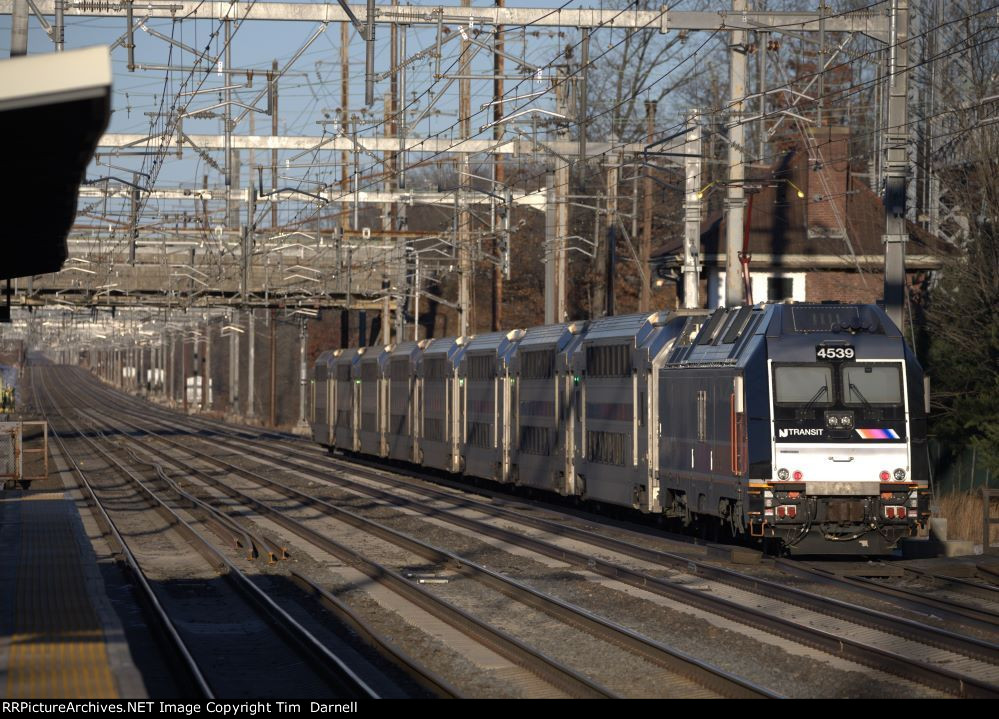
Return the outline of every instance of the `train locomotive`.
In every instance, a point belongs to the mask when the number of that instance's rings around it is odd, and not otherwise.
[[[390,459],[660,515],[708,531],[726,529],[732,536],[769,543],[790,554],[884,555],[927,522],[929,497],[925,391],[922,371],[898,330],[879,306],[854,304],[766,303],[755,306],[625,315],[511,331],[323,352],[313,367],[311,422],[314,440],[332,450]]]

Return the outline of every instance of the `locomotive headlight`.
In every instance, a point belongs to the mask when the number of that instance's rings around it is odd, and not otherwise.
[[[849,414],[842,416],[841,420],[842,426],[846,428],[850,428],[853,424],[853,416]]]
[[[829,415],[827,418],[827,423],[830,427],[834,427],[838,426],[839,422],[839,418],[835,415]]]
[[[896,481],[904,481],[906,477],[906,473],[904,469],[898,468],[894,470],[893,476]]]
[[[777,473],[778,479],[784,481],[788,480],[790,474],[788,470],[784,468],[780,468]]]

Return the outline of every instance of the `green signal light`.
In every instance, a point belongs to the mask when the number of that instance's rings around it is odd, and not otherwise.
[[[578,385],[580,383],[580,379],[581,379],[579,375],[574,375],[573,380],[574,385]]]

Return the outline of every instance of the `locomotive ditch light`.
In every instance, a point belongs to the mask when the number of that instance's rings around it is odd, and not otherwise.
[[[906,477],[906,473],[904,469],[900,468],[896,468],[893,474],[896,481],[904,481]]]
[[[778,469],[777,475],[778,479],[784,481],[788,480],[790,475],[789,471],[785,468]]]

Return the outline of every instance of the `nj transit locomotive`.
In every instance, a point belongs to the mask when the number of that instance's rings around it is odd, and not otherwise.
[[[312,427],[314,439],[328,448],[410,462],[428,467],[630,508],[701,526],[727,526],[733,534],[779,542],[788,552],[802,554],[882,554],[927,520],[929,496],[922,371],[888,316],[877,306],[832,304],[765,304],[714,311],[693,310],[628,315],[500,333],[323,352],[314,366]]]

